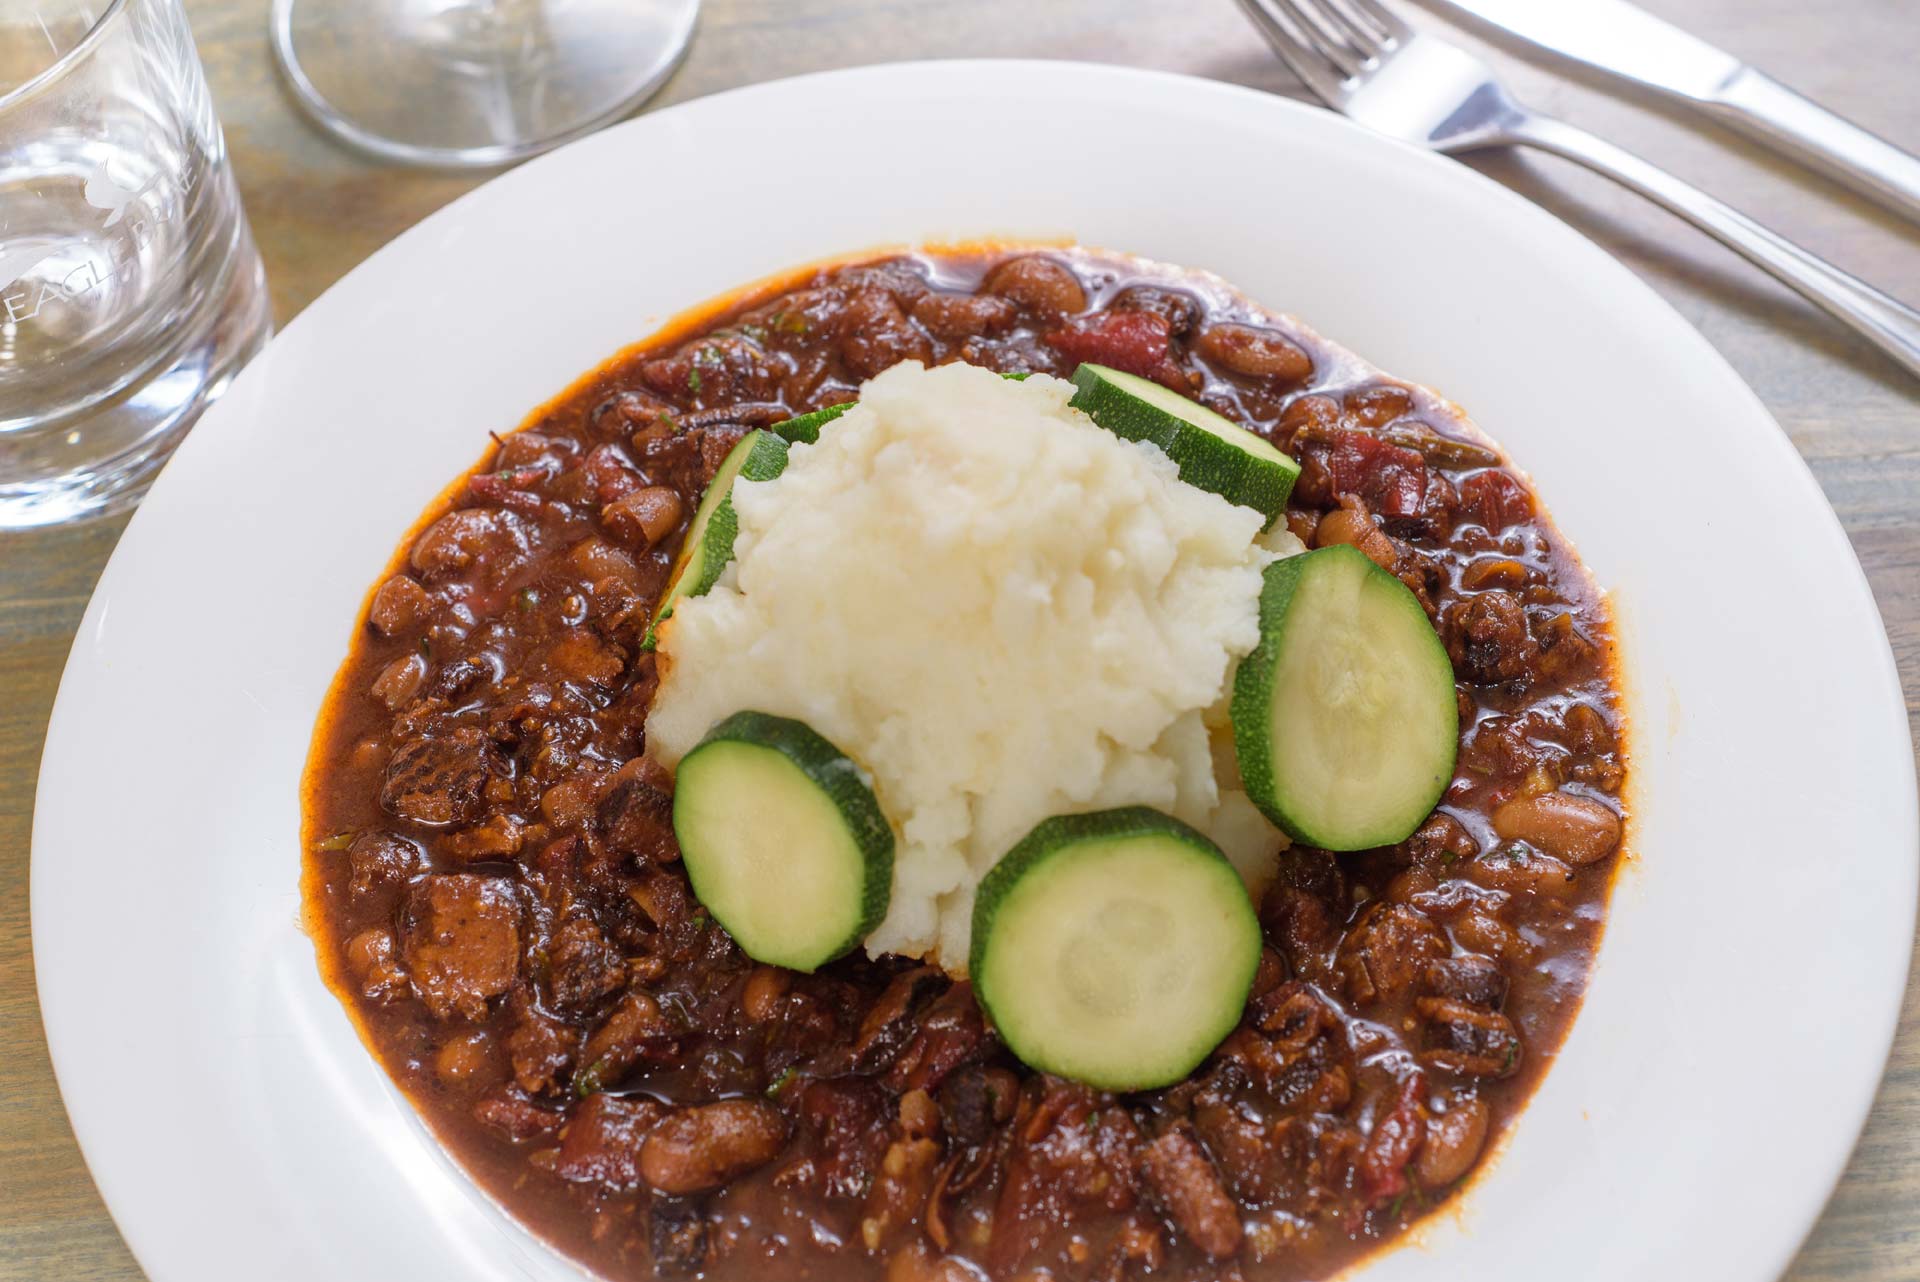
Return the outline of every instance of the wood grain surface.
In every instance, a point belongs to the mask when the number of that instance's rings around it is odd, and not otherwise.
[[[1920,383],[1730,254],[1606,182],[1552,159],[1498,155],[1474,163],[1591,236],[1649,281],[1724,353],[1768,405],[1819,478],[1865,565],[1894,644],[1914,724],[1920,697]],[[29,827],[40,748],[62,664],[89,593],[124,524],[118,521],[44,534],[0,536],[0,1252],[0,1279],[120,1282],[142,1276],[97,1195],[67,1125],[47,1058],[35,996],[27,913]],[[675,102],[746,83],[842,66],[919,57],[1040,56],[1178,70],[1298,96],[1299,89],[1225,0],[708,0],[692,54],[658,101]],[[264,0],[186,0],[272,287],[277,321],[284,322],[377,247],[481,179],[387,167],[347,153],[308,127],[279,88],[266,50]],[[1617,96],[1593,78],[1534,65],[1498,48],[1494,57],[1527,98],[1667,166],[1879,286],[1920,304],[1920,233],[1837,189],[1695,118]],[[1920,16],[1911,0],[1644,0],[1644,4],[1880,133],[1920,151]],[[1920,1278],[1920,986],[1911,986],[1892,1064],[1847,1173],[1787,1278],[1879,1282]],[[1634,371],[1620,370],[1619,386],[1595,391],[1631,399]],[[824,173],[834,147],[859,147],[858,135],[825,140]]]

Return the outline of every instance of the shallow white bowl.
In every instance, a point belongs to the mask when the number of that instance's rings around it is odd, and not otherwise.
[[[349,640],[363,593],[410,522],[499,430],[674,311],[779,268],[881,243],[989,235],[1060,236],[1211,270],[1393,371],[1453,396],[1527,469],[1617,608],[1633,724],[1632,844],[1586,1008],[1498,1167],[1418,1245],[1378,1257],[1368,1279],[1450,1277],[1495,1282],[1624,1278],[1769,1279],[1786,1263],[1840,1172],[1879,1078],[1902,990],[1915,909],[1916,827],[1911,751],[1896,671],[1868,589],[1834,516],[1769,415],[1709,346],[1635,277],[1566,227],[1475,173],[1270,96],[1198,80],[1080,65],[961,62],[880,67],[764,85],[655,113],[534,162],[460,200],[376,254],[290,325],[193,433],[127,531],[82,623],[52,721],[41,777],[32,864],[32,928],[47,1031],[66,1101],[97,1182],[136,1255],[157,1282],[574,1277],[572,1268],[513,1226],[451,1166],[359,1043],[298,926],[298,783],[314,714]]]

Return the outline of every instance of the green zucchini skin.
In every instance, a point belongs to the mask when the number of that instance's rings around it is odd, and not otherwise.
[[[1083,411],[1098,425],[1128,440],[1149,442],[1159,447],[1176,466],[1183,481],[1260,512],[1264,519],[1263,530],[1270,528],[1282,513],[1300,470],[1297,462],[1269,442],[1201,404],[1137,376],[1094,363],[1082,363],[1071,377],[1077,390],[1069,405]]]
[[[982,881],[975,896],[969,969],[978,999],[1010,1049],[1032,1067],[1114,1091],[1149,1089],[1182,1080],[1232,1031],[1241,1017],[1261,954],[1261,935],[1254,907],[1238,874],[1214,844],[1190,826],[1148,807],[1048,818],[1012,848]]]
[[[1249,797],[1268,818],[1296,841],[1334,851],[1356,851],[1397,844],[1430,816],[1452,779],[1458,747],[1458,707],[1451,661],[1413,592],[1355,548],[1338,544],[1274,562],[1265,569],[1260,608],[1261,640],[1236,671],[1230,709],[1238,765]]]
[[[763,429],[750,432],[738,441],[722,462],[696,510],[667,587],[643,641],[643,652],[656,648],[658,625],[672,616],[674,606],[681,597],[703,595],[710,590],[732,558],[739,520],[731,502],[732,483],[739,476],[754,481],[772,480],[784,472],[789,445],[783,438]]]
[[[895,836],[860,769],[838,748],[801,721],[744,710],[723,720],[678,764],[673,811],[675,833],[695,896],[754,960],[808,972],[851,951],[883,920],[890,902]]]

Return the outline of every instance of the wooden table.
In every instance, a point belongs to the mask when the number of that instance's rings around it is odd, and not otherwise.
[[[1727,252],[1608,184],[1554,160],[1501,156],[1476,163],[1602,243],[1671,300],[1736,366],[1789,432],[1841,516],[1877,593],[1915,715],[1920,691],[1920,384]],[[0,1080],[0,1279],[75,1282],[141,1277],[92,1185],[66,1123],[47,1058],[33,988],[26,894],[32,797],[44,729],[62,665],[90,590],[124,523],[118,520],[79,529],[0,538]],[[1099,61],[1178,70],[1296,95],[1299,91],[1227,0],[891,0],[709,0],[693,52],[660,100],[675,102],[741,84],[846,65],[919,57],[1024,56]],[[307,127],[278,88],[266,49],[263,0],[187,0],[282,323],[385,241],[477,183],[478,178],[386,168],[343,151]],[[1536,70],[1503,53],[1498,59],[1530,99],[1677,171],[1850,270],[1920,303],[1920,233],[1693,119],[1606,96],[1594,83]],[[1907,0],[1648,0],[1644,3],[1881,133],[1920,149],[1920,33]],[[1912,987],[1887,1077],[1847,1174],[1788,1278],[1883,1282],[1920,1277],[1920,986]]]

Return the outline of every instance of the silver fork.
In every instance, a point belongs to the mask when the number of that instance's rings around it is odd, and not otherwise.
[[[1615,145],[1518,103],[1484,61],[1438,37],[1418,33],[1374,0],[1238,0],[1276,52],[1312,92],[1336,110],[1377,131],[1448,154],[1512,145],[1530,146],[1567,158],[1614,179],[1705,231],[1873,342],[1910,372],[1920,376],[1920,313],[1803,249],[1700,190]]]

